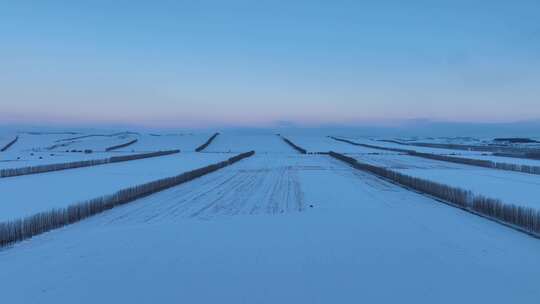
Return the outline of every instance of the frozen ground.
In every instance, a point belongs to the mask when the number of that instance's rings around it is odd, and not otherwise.
[[[476,159],[487,160],[498,163],[516,164],[520,165],[531,166],[536,166],[540,167],[540,160],[510,157],[497,156],[491,155],[485,155],[481,154],[483,155],[477,155],[471,156],[467,155],[464,157]],[[457,155],[458,158],[462,155]]]
[[[6,151],[6,152],[21,151],[25,151],[36,150],[41,149],[53,144],[56,140],[60,140],[66,138],[76,136],[72,134],[37,134],[21,132],[16,132],[2,133],[0,130],[0,146],[2,146],[13,139],[17,136],[19,136],[18,141]],[[0,152],[1,156],[5,152]]]
[[[331,151],[345,153],[379,153],[384,152],[380,150],[361,147],[356,146],[343,142],[337,141],[326,136],[316,135],[287,135],[283,135],[298,145],[305,149],[309,152],[327,152]]]
[[[18,218],[54,208],[62,207],[85,200],[112,193],[123,188],[175,175],[223,160],[231,156],[219,154],[180,153],[166,156],[88,167],[59,171],[13,177],[0,179],[0,190],[2,201],[0,205],[0,221]]]
[[[469,145],[476,145],[480,146],[493,145],[504,145],[518,147],[532,148],[536,148],[540,147],[539,143],[512,143],[501,141],[497,141],[493,140],[497,137],[484,137],[480,138],[470,137],[438,137],[416,138],[409,138],[397,139],[405,142],[412,143],[427,143],[446,144]],[[537,141],[540,141],[540,137],[518,136],[498,136],[503,138],[516,137],[526,138]]]
[[[106,136],[97,136],[71,140],[56,142],[52,145],[46,148],[46,150],[54,151],[58,151],[85,150],[89,149],[93,151],[104,151],[108,148],[114,146],[126,143],[138,138],[136,135],[128,134],[124,135],[114,136],[110,137]],[[130,149],[130,146],[122,149]]]
[[[477,145],[482,144],[486,144],[492,140],[489,138],[462,137],[404,137],[402,138],[392,138],[390,139],[411,143],[419,142],[422,143],[435,143],[452,144]],[[386,139],[385,137],[381,139]]]
[[[362,138],[355,138],[350,140],[354,142],[376,146],[401,149],[418,151],[419,152],[436,154],[449,155],[447,154],[454,155],[460,155],[466,157],[471,157],[476,155],[480,155],[484,152],[475,151],[457,150],[453,149],[435,148],[417,146],[405,145],[389,142],[385,142],[377,140],[373,140]]]
[[[43,165],[48,164],[69,162],[92,159],[100,159],[114,156],[165,150],[179,149],[184,152],[192,152],[200,145],[206,141],[211,134],[205,132],[194,134],[190,133],[180,134],[164,134],[159,136],[148,134],[140,134],[130,133],[111,136],[95,135],[100,133],[78,134],[46,134],[23,133],[19,134],[19,140],[8,150],[0,153],[0,169]],[[108,147],[128,142],[133,139],[138,139],[137,143],[126,147],[107,152],[103,151]],[[14,137],[13,133],[9,133],[4,137],[12,139]],[[93,150],[90,154],[80,152],[87,149]],[[73,149],[78,152],[71,152]]]
[[[193,152],[196,148],[204,143],[213,133],[202,132],[194,134],[190,133],[176,134],[162,134],[158,136],[149,134],[143,134],[138,137],[138,142],[125,148],[117,149],[120,151],[124,150],[147,151],[178,149],[187,152]]]
[[[0,149],[4,148],[6,145],[14,139],[16,135],[14,134],[9,133],[5,132],[7,133],[0,133]]]
[[[223,132],[218,136],[217,136],[210,146],[208,146],[203,152],[230,152],[239,153],[254,150],[261,153],[294,153],[294,149],[285,144],[281,138],[275,134],[270,132],[266,132],[258,134],[239,134],[231,132]]]
[[[0,252],[0,283],[3,300],[9,303],[67,303],[76,299],[77,303],[123,302],[136,303],[176,302],[201,303],[495,303],[537,303],[540,293],[536,283],[540,272],[540,241],[497,224],[436,202],[350,168],[325,156],[262,154],[226,169],[79,223],[35,238]],[[276,209],[273,196],[292,203],[289,210],[283,204]]]
[[[409,143],[413,147],[426,145],[454,145],[448,148],[455,148],[457,151],[469,149],[477,150],[478,149],[496,152],[499,151],[517,152],[534,151],[538,152],[540,149],[540,142],[538,137],[504,136],[501,138],[516,138],[516,137],[533,140],[531,143],[523,142],[514,142],[507,140],[503,140],[495,141],[495,137],[487,138],[434,138],[410,140],[395,139],[400,142]]]
[[[410,175],[473,191],[473,192],[494,198],[499,198],[505,202],[523,206],[528,206],[540,209],[540,176],[530,174],[471,166],[464,165],[441,161],[427,159],[408,155],[390,154],[379,155],[351,154],[349,155],[363,162],[385,167]]]
[[[402,145],[393,143],[369,140],[363,138],[356,138],[352,141],[360,143],[383,147],[403,149],[426,153],[445,155],[450,155],[456,157],[460,157],[493,161],[494,162],[523,165],[536,166],[540,166],[540,160],[516,158],[510,157],[495,156],[488,152],[470,151],[458,150],[439,148],[422,147],[418,146]]]
[[[70,152],[31,152],[27,151],[23,152],[16,152],[8,151],[0,155],[0,169],[25,167],[32,166],[38,166],[42,165],[62,163],[96,159],[104,159],[113,156],[136,154],[132,152],[95,152],[90,154]]]
[[[112,192],[125,187],[177,174],[228,158],[234,153],[256,150],[256,155],[224,169],[79,222],[0,250],[0,283],[3,303],[378,303],[537,303],[540,296],[537,279],[540,275],[539,240],[501,225],[448,206],[354,169],[325,155],[301,155],[272,133],[249,135],[223,132],[203,153],[184,152],[179,154],[115,164],[10,178],[0,180],[0,221],[62,206]],[[450,183],[474,187],[479,191],[504,195],[534,205],[539,193],[540,177],[529,175],[435,161],[340,143],[321,136],[283,135],[312,152],[333,150],[348,153],[361,160]],[[166,149],[195,147],[209,138],[210,134],[167,136],[137,135],[143,140],[129,148],[143,151],[150,147]]]
[[[93,159],[100,159],[118,155],[133,154],[130,152],[94,152],[89,154],[78,152],[64,152],[68,149],[67,147],[54,149],[47,149],[62,142],[57,141],[81,135],[68,134],[28,133],[18,133],[19,137],[18,141],[6,151],[0,153],[0,169],[44,165],[48,164],[70,162]],[[8,136],[12,139],[18,134],[12,131]]]

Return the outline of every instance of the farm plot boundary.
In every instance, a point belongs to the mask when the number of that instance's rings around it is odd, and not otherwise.
[[[239,154],[224,161],[186,172],[178,175],[131,187],[120,190],[112,194],[77,203],[64,208],[60,208],[38,213],[28,217],[0,223],[0,247],[4,247],[14,243],[29,239],[40,234],[81,221],[87,218],[118,206],[123,205],[166,189],[179,185],[233,164],[245,158],[253,156],[255,152],[251,151],[245,153]]]
[[[0,152],[3,152],[7,150],[18,141],[19,137],[20,136],[16,136],[13,140],[8,143],[2,148],[1,147]]]
[[[348,140],[332,137],[331,138],[335,140],[348,143],[354,145],[376,149],[395,152],[404,153],[408,155],[418,157],[435,160],[442,161],[487,168],[531,174],[540,175],[540,166],[535,166],[514,164],[498,162],[493,161],[452,156],[418,152],[413,150],[400,149],[396,148],[390,148],[358,143]]]
[[[329,155],[352,166],[353,168],[368,172],[406,188],[415,190],[422,194],[435,198],[440,201],[451,206],[456,207],[502,224],[540,239],[540,211],[532,208],[518,206],[511,204],[506,204],[499,200],[479,195],[474,194],[470,191],[411,176],[384,168],[360,162],[353,158],[334,152],[330,152]]]
[[[195,149],[196,152],[201,152],[208,147],[217,136],[221,134],[219,133],[215,133],[204,143],[200,146]]]
[[[15,168],[0,169],[0,178],[12,177],[26,175],[57,171],[93,166],[141,159],[162,156],[179,153],[181,150],[171,150],[167,151],[161,151],[146,153],[130,155],[109,157],[109,158],[90,160],[52,164]]]

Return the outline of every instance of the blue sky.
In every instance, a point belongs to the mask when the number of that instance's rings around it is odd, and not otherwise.
[[[540,118],[540,1],[184,1],[60,1],[0,1],[0,120],[11,122],[50,123],[120,123],[156,126],[201,127],[213,125],[237,125],[266,126],[282,121],[311,125],[317,124],[397,121],[418,118],[448,121],[502,122]]]

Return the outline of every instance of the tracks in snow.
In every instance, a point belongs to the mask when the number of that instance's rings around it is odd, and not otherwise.
[[[295,166],[284,164],[273,166],[263,156],[262,163],[260,158],[256,160],[246,160],[234,168],[228,168],[185,184],[141,200],[133,205],[113,210],[102,217],[107,223],[126,222],[149,223],[180,218],[192,218],[206,220],[221,216],[264,214],[276,215],[291,212],[298,212],[305,209],[304,197],[298,178],[298,170]]]

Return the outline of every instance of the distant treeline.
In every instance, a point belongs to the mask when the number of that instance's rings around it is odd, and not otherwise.
[[[220,133],[215,133],[203,144],[201,146],[197,147],[195,151],[198,152],[200,152],[207,148],[218,135],[220,135]]]
[[[288,139],[280,135],[277,135],[281,137],[283,141],[289,145],[294,149],[300,153],[303,154],[307,154],[307,150],[297,145]]]
[[[504,203],[499,200],[473,194],[471,191],[453,187],[393,171],[386,168],[376,166],[360,162],[353,158],[334,152],[330,152],[330,156],[340,160],[349,164],[353,167],[360,170],[366,171],[406,187],[437,198],[451,205],[499,222],[540,238],[540,212],[532,208],[513,205]]]
[[[488,160],[473,159],[469,158],[451,156],[428,153],[417,152],[413,150],[397,149],[356,143],[348,140],[332,137],[335,140],[349,143],[354,145],[367,147],[375,149],[405,153],[411,156],[419,157],[436,160],[456,163],[481,167],[526,173],[540,175],[540,166],[534,166],[504,163],[496,162]]]
[[[352,145],[360,146],[375,149],[389,151],[401,153],[408,153],[412,151],[413,150],[410,150],[394,148],[383,147],[366,144],[357,143],[352,141],[335,137],[331,136],[329,136],[330,138],[335,140],[338,141],[348,143]]]
[[[103,196],[66,207],[43,212],[24,218],[0,223],[0,247],[24,240],[51,230],[71,224],[113,208],[152,194],[178,185],[215,171],[232,164],[244,158],[252,156],[256,152],[252,151],[232,157],[227,160],[198,169],[186,172],[182,174],[127,188],[110,195]]]
[[[94,137],[113,137],[125,135],[139,135],[141,134],[137,132],[133,132],[125,131],[127,132],[122,132],[110,134],[96,134],[86,135],[68,138],[60,139],[59,139],[54,142],[70,141],[87,138]],[[79,133],[71,133],[74,134],[81,134]],[[60,134],[62,133],[58,133],[56,134]]]
[[[15,138],[2,148],[1,147],[0,152],[3,152],[10,148],[10,147],[18,141],[19,137],[20,136],[16,136]]]
[[[537,148],[531,148],[510,146],[495,144],[483,146],[477,145],[456,144],[442,143],[426,143],[420,142],[408,143],[392,140],[378,140],[384,142],[396,143],[401,145],[412,146],[446,149],[469,151],[487,152],[491,152],[495,155],[499,155],[510,156],[518,158],[535,159],[540,159],[540,150]]]
[[[137,140],[139,139],[135,139],[128,142],[121,144],[109,147],[104,150],[106,151],[110,151],[121,148],[129,146],[139,141]]]
[[[523,173],[534,174],[540,175],[540,167],[538,166],[521,165],[517,164],[503,163],[495,162],[488,160],[472,159],[470,158],[456,157],[444,155],[441,155],[411,151],[407,154],[414,156],[443,161],[476,166],[488,168],[519,172]]]
[[[178,153],[181,151],[179,150],[171,150],[167,151],[162,151],[138,154],[121,156],[116,156],[108,158],[102,159],[88,160],[64,163],[60,163],[25,167],[8,169],[0,169],[0,178],[11,177],[32,174],[63,170],[70,169],[93,166],[111,163],[113,163],[134,160],[153,157],[161,156]]]
[[[524,152],[522,153],[493,153],[493,155],[498,156],[508,157],[519,158],[531,159],[540,160],[540,152]]]
[[[496,138],[492,141],[499,142],[518,143],[539,143],[539,141],[533,140],[529,138],[522,138],[516,137],[512,137],[510,138]]]

